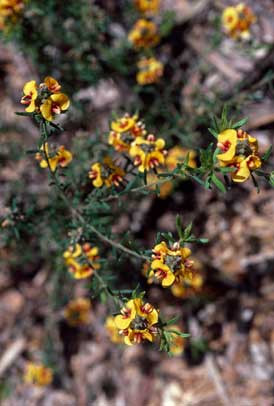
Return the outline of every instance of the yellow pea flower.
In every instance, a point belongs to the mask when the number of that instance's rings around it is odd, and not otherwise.
[[[184,247],[180,247],[178,243],[174,243],[170,249],[165,242],[161,242],[154,247],[152,251],[152,258],[151,269],[154,274],[154,277],[160,281],[163,287],[167,287],[172,286],[185,278],[191,279],[193,274],[193,261],[188,258],[191,254],[191,249]]]
[[[123,180],[125,173],[123,169],[115,165],[110,157],[105,157],[102,163],[97,162],[91,166],[91,170],[89,172],[89,177],[92,181],[94,187],[99,188],[104,185],[109,188],[113,185],[117,187],[120,185]]]
[[[153,58],[144,58],[139,61],[137,65],[139,70],[139,71],[136,76],[137,83],[142,86],[150,84],[157,83],[159,80],[163,75],[164,68],[162,63],[158,60],[156,58],[152,57]]]
[[[14,24],[17,20],[24,7],[24,0],[0,0],[0,30],[8,30],[10,24]]]
[[[260,168],[261,164],[261,160],[258,156],[254,155],[251,155],[246,158],[242,157],[238,157],[235,162],[233,166],[237,167],[236,171],[231,173],[231,177],[234,182],[236,182],[240,183],[245,181],[250,177],[251,171]]]
[[[135,7],[142,13],[146,14],[147,15],[151,15],[155,14],[159,11],[160,5],[160,0],[134,0]]]
[[[50,385],[53,379],[53,373],[51,369],[44,366],[45,365],[32,363],[31,362],[27,364],[24,376],[24,380],[26,383],[33,384],[39,386],[45,386]]]
[[[158,332],[156,326],[155,326],[158,322],[158,312],[152,305],[148,303],[144,303],[141,298],[135,298],[137,299],[132,299],[126,303],[125,307],[121,308],[121,314],[116,316],[114,320],[116,325],[120,332],[124,337],[125,344],[129,345],[138,344],[146,340],[152,342],[155,338]]]
[[[249,29],[252,24],[256,22],[256,17],[250,8],[243,3],[240,3],[239,5],[227,7],[223,12],[222,19],[222,23],[225,30],[231,38],[236,39],[242,38],[243,39],[247,39],[250,37],[250,33]]]
[[[145,126],[143,122],[139,120],[137,115],[131,116],[126,113],[123,117],[119,118],[111,123],[111,130],[109,134],[109,138],[108,140],[109,144],[113,146],[118,152],[129,151],[131,145],[134,140],[139,136],[145,136],[146,134]]]
[[[69,325],[74,327],[84,325],[89,323],[91,304],[90,300],[85,298],[77,298],[77,299],[70,301],[66,307],[65,308],[64,312],[64,316]]]
[[[225,29],[229,32],[233,31],[237,26],[239,20],[238,13],[235,7],[231,6],[229,7],[228,7],[223,11],[222,18],[222,22]]]
[[[171,288],[171,291],[174,296],[178,298],[185,299],[192,296],[201,290],[204,282],[202,275],[195,270],[191,278],[186,277],[182,278],[179,279],[178,282],[174,283]]]
[[[119,118],[116,120],[111,122],[111,129],[115,132],[121,133],[126,132],[132,129],[136,123],[138,118],[138,116],[137,115],[131,116],[130,115],[126,113],[123,117]]]
[[[36,107],[35,102],[38,96],[37,85],[35,80],[31,80],[25,84],[23,88],[23,92],[24,96],[21,99],[21,104],[26,105],[25,111],[30,113],[35,111]]]
[[[175,281],[175,276],[171,269],[165,264],[159,260],[154,260],[151,264],[151,268],[154,273],[154,276],[159,280],[160,280],[163,287],[168,287],[172,285]]]
[[[131,145],[129,152],[130,156],[134,158],[134,163],[138,168],[140,172],[148,171],[161,165],[165,165],[165,158],[166,152],[164,149],[165,145],[165,141],[162,139],[156,139],[154,135],[150,134],[145,140],[143,137],[137,137],[135,141]]]
[[[98,247],[91,247],[90,243],[85,243],[82,247],[79,243],[74,246],[70,246],[64,253],[63,256],[66,264],[71,275],[76,279],[84,279],[92,276],[95,270],[100,269],[100,264],[96,262],[99,258],[98,251]]]
[[[106,319],[105,323],[105,327],[107,332],[110,339],[113,343],[118,344],[124,343],[124,338],[119,334],[119,330],[116,325],[114,317],[110,316]]]
[[[44,83],[48,89],[51,93],[57,93],[61,90],[61,86],[58,82],[57,80],[50,76],[48,76],[44,79]]]
[[[218,136],[218,140],[217,147],[223,152],[219,154],[218,153],[217,158],[221,161],[225,162],[227,161],[231,161],[234,157],[236,152],[237,138],[237,131],[233,129],[228,129],[221,132]]]
[[[42,115],[45,120],[51,121],[54,119],[55,115],[61,114],[61,112],[65,111],[69,108],[70,102],[68,96],[62,93],[55,93],[57,94],[53,94],[41,105],[40,110]]]
[[[65,167],[69,165],[73,158],[72,153],[68,150],[66,150],[64,146],[60,146],[57,151],[57,152],[54,156],[50,156],[49,152],[48,143],[45,143],[45,146],[43,146],[39,149],[43,150],[46,155],[47,155],[48,159],[43,159],[42,154],[38,153],[36,155],[36,159],[41,162],[40,163],[40,167],[43,168],[47,168],[49,163],[50,168],[52,172],[56,172],[55,171],[58,165],[62,167]]]
[[[189,160],[188,161],[188,166],[192,168],[196,168],[197,164],[196,163],[196,157],[197,155],[195,151],[178,146],[176,146],[170,149],[169,148],[166,158],[166,166],[170,171],[174,170],[177,166],[178,163],[183,162],[187,155],[188,155]]]
[[[172,340],[170,347],[170,352],[171,352],[173,356],[181,356],[184,351],[184,338],[181,336],[175,333],[170,333]],[[177,325],[171,325],[165,328],[168,331],[177,331],[181,333],[183,332],[181,328]]]
[[[135,24],[131,31],[130,31],[128,35],[128,39],[137,50],[143,48],[149,48],[153,47],[158,44],[160,39],[157,26],[154,22],[147,20],[143,19],[139,19]]]

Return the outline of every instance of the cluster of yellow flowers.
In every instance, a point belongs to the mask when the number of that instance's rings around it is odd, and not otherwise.
[[[106,330],[111,341],[115,344],[122,344],[126,343],[128,345],[137,344],[146,340],[153,341],[158,335],[156,324],[157,314],[156,310],[152,311],[149,319],[147,318],[147,314],[140,311],[140,299],[135,299],[129,301],[121,311],[121,315],[115,317],[111,316],[107,317],[105,324]],[[181,333],[183,332],[180,326],[176,325],[171,325],[165,329],[170,332],[171,343],[170,344],[170,351],[173,356],[180,356],[184,350],[184,338],[175,332]],[[133,313],[130,313],[131,318],[135,315],[135,321],[126,316],[132,308],[134,308]],[[128,328],[124,328],[125,324],[129,326]],[[152,305],[146,303],[147,307]]]
[[[235,182],[244,182],[249,178],[253,170],[260,168],[262,162],[258,154],[258,142],[256,138],[251,136],[246,132],[241,129],[236,130],[234,129],[226,129],[218,135],[218,141],[217,146],[221,152],[217,156],[221,167],[229,167],[232,169],[231,174],[231,179]]]
[[[24,380],[26,383],[33,384],[39,386],[45,386],[50,385],[53,379],[53,373],[51,369],[41,364],[37,364],[35,363],[29,362],[26,367],[25,373],[24,376]]]
[[[178,243],[174,243],[170,249],[165,242],[162,242],[153,248],[152,261],[151,263],[145,263],[142,272],[145,277],[147,277],[147,282],[150,284],[155,282],[160,283],[164,287],[170,287],[172,294],[176,297],[184,299],[191,296],[196,292],[200,291],[203,285],[203,278],[200,272],[201,265],[198,260],[190,260],[191,250],[188,248],[181,248]]]
[[[146,18],[140,18],[135,24],[128,35],[128,39],[136,51],[141,51],[146,49],[155,47],[159,43],[160,39],[159,31],[156,23],[150,19]],[[143,56],[137,64],[138,71],[136,75],[136,80],[138,84],[142,86],[155,83],[159,81],[163,74],[164,66],[158,59],[153,56],[149,57]],[[138,11],[148,17],[155,15],[159,11],[160,5],[160,0],[135,0],[134,3]]]
[[[204,281],[203,277],[201,273],[201,263],[195,257],[190,264],[191,266],[191,273],[189,273],[189,268],[187,273],[180,272],[179,278],[173,283],[170,286],[172,294],[176,297],[181,299],[185,299],[191,297],[201,291]],[[151,268],[151,262],[146,262],[142,269],[142,275],[147,278],[147,284],[160,283],[165,287],[168,287],[164,284],[168,281],[163,282],[162,276],[164,276],[161,271],[163,270],[161,268],[160,271]],[[175,272],[175,280],[176,278],[176,270]]]
[[[117,187],[122,183],[124,178],[125,174],[124,170],[116,165],[114,163],[110,156],[104,158],[102,163],[97,162],[91,166],[91,170],[89,172],[89,177],[92,181],[94,187],[99,188],[103,186],[110,187],[113,185]]]
[[[128,345],[138,344],[146,340],[153,342],[158,334],[158,330],[157,326],[158,320],[158,312],[152,305],[148,303],[144,303],[141,298],[136,298],[128,301],[125,305],[120,311],[121,314],[117,315],[114,319],[114,323],[119,331],[119,334],[124,337],[124,343]]]
[[[81,246],[78,242],[77,244],[69,246],[67,250],[63,254],[68,270],[75,279],[84,279],[89,277],[93,275],[94,271],[100,269],[100,264],[97,262],[99,258],[98,253],[98,247],[92,247],[89,243],[85,243]]]
[[[10,22],[11,23],[15,23],[18,17],[21,13],[24,7],[24,0],[0,0],[0,30],[4,30]]]
[[[157,45],[160,39],[157,24],[152,21],[144,19],[139,19],[135,24],[130,32],[129,31],[128,38],[129,42],[131,43],[136,50],[151,48]]]
[[[61,85],[53,78],[48,76],[44,80],[44,82],[37,86],[36,81],[32,80],[25,83],[23,90],[23,96],[21,99],[21,104],[26,105],[25,109],[27,113],[36,113],[41,115],[46,120],[50,122],[55,118],[55,116],[67,110],[70,104],[69,98],[64,93],[60,93]],[[58,166],[63,168],[69,165],[73,157],[71,152],[62,145],[57,148],[54,152],[50,152],[48,143],[46,141],[40,148],[41,152],[37,152],[35,157],[40,163],[40,168],[50,168],[51,172],[55,172]]]
[[[170,351],[173,356],[179,356],[183,353],[184,349],[184,338],[180,335],[175,332],[182,333],[182,329],[177,325],[171,325],[167,327],[167,331],[169,331],[171,332],[171,336],[170,337],[172,341],[171,340]]]
[[[125,114],[124,116],[112,122],[108,140],[109,144],[118,152],[123,152],[128,154],[133,160],[133,164],[137,167],[140,172],[149,171],[165,164],[165,157],[168,152],[164,149],[165,145],[165,141],[161,138],[157,139],[154,135],[147,133],[144,123],[138,119],[138,115],[129,116],[129,114]],[[104,185],[108,187],[115,186],[119,186],[123,181],[126,174],[122,168],[113,163],[112,159],[110,157],[106,157],[103,161],[92,164],[89,176],[93,184],[97,189]]]
[[[240,39],[238,38],[247,39],[250,37],[250,32],[249,30],[251,25],[256,22],[256,17],[253,13],[251,9],[243,3],[233,6],[228,7],[223,11],[222,20],[224,28],[228,35],[234,39]]]
[[[48,121],[52,121],[55,117],[68,109],[70,104],[70,101],[67,95],[61,92],[60,94],[61,86],[54,78],[50,77],[46,77],[43,82],[38,86],[35,80],[31,80],[24,85],[23,92],[23,96],[21,99],[21,103],[26,106],[25,111],[29,113],[35,112],[42,115],[43,118]]]
[[[157,83],[162,76],[163,76],[163,72],[164,68],[162,63],[154,57],[149,57],[151,58],[142,58],[137,64],[139,71],[137,74],[136,79],[138,84],[143,86],[144,85],[150,84]]]
[[[146,15],[151,15],[155,14],[159,11],[160,5],[160,0],[134,0],[135,7],[139,10],[138,11]]]
[[[69,164],[72,160],[72,153],[68,150],[66,150],[64,146],[60,146],[55,153],[49,153],[49,148],[48,143],[45,143],[40,149],[44,152],[45,158],[40,152],[36,153],[35,157],[40,163],[40,167],[42,168],[46,168],[49,166],[51,171],[53,172],[58,168],[56,167],[60,166],[63,168],[69,165]]]
[[[108,316],[106,319],[105,324],[105,328],[108,335],[111,341],[116,344],[120,344],[124,343],[124,338],[123,336],[119,334],[119,330],[116,325],[115,322],[115,317],[111,316]]]
[[[75,327],[88,324],[90,320],[91,301],[89,299],[83,298],[77,298],[77,299],[70,301],[66,307],[65,308],[64,312],[64,316],[67,322],[70,326]]]
[[[179,286],[183,284],[185,280],[191,280],[193,275],[193,260],[188,259],[191,254],[191,249],[184,247],[180,247],[179,243],[175,243],[170,247],[163,241],[155,246],[152,251],[152,261],[150,265],[150,270],[148,273],[148,278],[154,278],[159,281],[160,281],[163,287],[169,287],[174,285]]]
[[[180,146],[175,146],[167,151],[165,162],[165,167],[159,168],[158,173],[160,174],[166,172],[172,171],[176,168],[178,164],[183,162],[188,155],[188,166],[191,168],[196,168],[197,164],[196,163],[196,156],[197,156],[196,152],[190,149],[187,149]],[[159,189],[160,193],[159,194],[160,198],[164,199],[169,196],[173,189],[173,182],[167,181],[160,184]],[[159,179],[155,173],[150,172],[147,177],[147,182],[150,186],[153,191],[155,189],[155,185]]]

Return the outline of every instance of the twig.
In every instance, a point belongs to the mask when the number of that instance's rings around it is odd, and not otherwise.
[[[19,338],[9,345],[9,346],[2,356],[0,360],[0,377],[4,374],[6,370],[10,367],[17,358],[23,351],[25,348],[26,344],[26,340],[23,338]]]
[[[209,374],[210,375],[215,386],[218,394],[223,403],[224,406],[229,406],[233,404],[229,398],[227,391],[219,371],[217,367],[214,359],[212,355],[208,354],[206,358],[206,364]]]

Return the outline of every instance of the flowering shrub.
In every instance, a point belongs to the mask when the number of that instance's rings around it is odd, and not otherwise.
[[[53,378],[53,374],[51,369],[46,367],[42,364],[28,363],[26,367],[26,369],[24,377],[25,382],[29,384],[33,384],[39,386],[45,386],[51,384]]]
[[[0,30],[4,30],[8,31],[12,25],[16,23],[22,12],[24,8],[24,5],[25,1],[23,0],[1,0],[0,3]]]
[[[64,311],[64,316],[66,320],[69,325],[74,327],[84,325],[89,323],[89,318],[91,307],[91,303],[89,299],[82,298],[78,298],[69,302]]]
[[[224,28],[228,35],[234,39],[246,39],[250,38],[250,26],[256,22],[256,17],[248,6],[243,3],[239,3],[238,5],[228,7],[223,11],[222,20]]]
[[[88,325],[93,307],[90,299],[104,303],[107,310],[104,323],[107,334],[113,343],[131,345],[146,343],[174,355],[182,354],[188,336],[177,323],[177,317],[167,316],[155,298],[150,297],[149,286],[154,283],[168,295],[185,300],[203,291],[205,282],[201,264],[196,257],[197,245],[207,243],[207,239],[194,236],[191,224],[183,224],[179,214],[176,218],[176,233],[158,232],[150,247],[142,247],[131,229],[123,235],[115,230],[117,219],[124,213],[135,212],[137,198],[149,194],[166,199],[185,181],[196,183],[202,187],[224,193],[237,184],[251,181],[258,191],[258,180],[260,176],[273,187],[274,175],[267,167],[271,148],[262,154],[256,137],[244,130],[246,119],[234,123],[225,107],[219,119],[213,115],[212,126],[209,131],[213,138],[208,144],[206,136],[198,145],[204,148],[186,148],[186,133],[193,134],[186,115],[182,121],[178,108],[182,82],[177,82],[167,90],[164,81],[165,72],[173,72],[167,58],[162,58],[161,42],[173,25],[167,23],[159,1],[132,1],[135,11],[123,39],[119,42],[106,27],[106,17],[100,8],[92,4],[93,9],[80,1],[80,15],[74,2],[68,0],[73,18],[63,9],[66,25],[75,24],[76,44],[65,36],[65,28],[57,26],[57,41],[63,34],[66,47],[55,57],[59,81],[49,75],[39,84],[31,78],[22,89],[21,105],[25,109],[16,114],[30,118],[37,127],[37,142],[29,153],[36,160],[40,176],[48,177],[50,188],[48,205],[42,214],[33,206],[22,211],[14,204],[0,222],[7,236],[7,242],[15,238],[23,240],[26,233],[34,233],[35,237],[53,241],[49,256],[56,280],[52,297],[53,306],[63,323],[75,328]],[[122,75],[134,89],[134,102],[138,112],[133,113],[127,104],[125,112],[113,114],[106,133],[101,132],[82,145],[73,140],[70,147],[63,145],[61,123],[65,127],[75,112],[78,100],[75,95],[81,86],[97,83],[108,69],[110,76]],[[31,36],[37,29],[40,18],[34,6],[38,2],[9,2],[0,0],[0,10],[4,10],[7,4],[12,6],[5,18],[15,23],[12,16],[20,14],[22,19],[20,43],[27,44],[31,39],[26,36],[28,26]],[[246,36],[255,17],[245,5],[227,8],[223,15],[223,23],[229,35],[234,38]],[[42,386],[51,384],[54,369],[32,363],[27,366],[25,381]],[[71,292],[75,286],[84,286],[90,297],[71,299]],[[44,74],[57,71],[43,54],[39,73]],[[110,45],[120,43],[113,52],[119,62],[112,60],[103,44],[105,40]],[[44,234],[39,229],[43,220],[47,225],[52,224],[52,231]],[[52,3],[40,5],[44,13],[52,12]],[[45,38],[41,29],[41,42],[32,47],[45,48]],[[120,265],[123,261],[127,271],[122,274]],[[135,205],[132,209],[131,199],[135,199]],[[144,277],[140,286],[139,274]],[[126,70],[129,60],[132,67]],[[176,103],[171,102],[176,94]],[[143,290],[144,279],[147,290]],[[63,86],[70,96],[63,92]]]

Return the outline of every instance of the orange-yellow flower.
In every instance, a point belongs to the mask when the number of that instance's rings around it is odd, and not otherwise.
[[[109,134],[109,138],[108,140],[109,144],[113,146],[118,152],[129,151],[131,145],[134,140],[139,136],[145,136],[146,134],[145,126],[142,121],[139,121],[137,115],[131,116],[129,114],[125,114],[123,117],[116,120],[111,123],[111,130]]]
[[[170,181],[163,181],[163,178],[157,176],[161,174],[161,173],[166,172],[164,167],[157,170],[157,174],[153,172],[149,172],[147,175],[147,186],[148,184],[150,190],[154,190],[155,192],[157,185],[159,189],[159,196],[162,200],[163,199],[167,198],[171,193],[173,189],[173,183]]]
[[[236,153],[237,137],[237,131],[233,129],[228,129],[221,132],[218,136],[218,140],[217,147],[220,149],[221,153],[217,155],[217,158],[221,161],[226,162],[231,161],[234,157]]]
[[[148,171],[157,167],[165,164],[165,158],[166,152],[164,149],[165,145],[165,141],[162,139],[156,139],[154,135],[150,134],[145,140],[143,137],[137,137],[135,141],[131,145],[129,152],[130,156],[134,158],[134,163],[138,168],[140,172]]]
[[[158,312],[151,304],[147,303],[146,304],[139,298],[129,300],[121,310],[121,314],[120,314],[115,317],[115,323],[120,332],[124,337],[124,341],[126,345],[138,344],[146,340],[153,342],[158,332],[157,327],[155,326],[158,322]]]
[[[170,352],[171,352],[173,356],[180,356],[184,351],[184,338],[178,334],[176,334],[176,331],[180,333],[182,333],[182,329],[177,325],[171,325],[167,327],[166,328],[166,329],[169,333],[169,338],[170,336],[172,340],[170,344]],[[174,333],[172,332],[175,331]]]
[[[160,0],[134,0],[134,3],[136,7],[140,12],[145,14],[147,15],[151,15],[156,14],[159,10],[160,4]]]
[[[22,104],[26,106],[25,111],[30,113],[35,111],[36,107],[35,102],[38,96],[37,85],[35,80],[31,80],[31,81],[25,83],[23,90],[23,94],[25,95],[21,98],[21,104]]]
[[[163,199],[167,198],[171,193],[173,189],[174,182],[170,181],[164,181],[163,182],[164,178],[158,177],[161,173],[169,171],[173,171],[177,166],[177,164],[182,163],[185,159],[188,154],[188,166],[192,168],[196,168],[196,152],[192,150],[186,149],[179,146],[175,146],[167,151],[165,159],[165,166],[158,169],[156,174],[153,172],[149,172],[147,176],[147,184],[150,185],[150,190],[156,190],[156,184],[158,185],[159,191],[159,198]]]
[[[50,76],[48,76],[44,79],[44,83],[48,89],[51,93],[57,93],[61,90],[61,86],[58,82],[57,80]]]
[[[77,299],[70,301],[66,307],[65,308],[64,312],[64,316],[68,324],[74,327],[84,325],[89,323],[90,316],[91,304],[90,300],[85,298],[77,298]]]
[[[126,132],[132,129],[136,123],[138,118],[138,116],[137,115],[131,116],[130,115],[126,113],[123,117],[119,118],[116,120],[111,122],[111,130],[115,132],[122,133]]]
[[[233,162],[231,166],[237,168],[236,171],[231,173],[231,177],[234,182],[238,182],[238,183],[246,181],[250,176],[251,175],[251,171],[260,168],[261,164],[261,160],[258,156],[254,155],[250,155],[246,158],[245,158],[241,156],[236,158],[234,162]]]
[[[17,20],[19,15],[22,11],[24,7],[24,0],[0,0],[0,30],[4,30],[8,28],[10,24],[14,24]]]
[[[110,157],[105,157],[102,163],[97,162],[91,166],[91,170],[89,172],[89,177],[92,181],[94,187],[99,188],[104,185],[109,188],[113,185],[117,187],[122,183],[125,173],[123,169],[115,165]]]
[[[136,49],[145,48],[151,48],[159,43],[159,37],[157,25],[153,22],[148,20],[143,19],[139,19],[135,24],[131,31],[129,32],[128,39]]]
[[[201,274],[196,271],[194,268],[194,272],[191,278],[190,278],[186,276],[184,278],[180,278],[177,282],[172,285],[171,290],[172,293],[175,297],[183,299],[190,297],[198,292],[202,289],[203,283],[203,278]]]
[[[238,13],[235,7],[231,6],[226,8],[225,8],[224,12],[223,10],[222,21],[223,25],[225,29],[229,32],[233,31],[237,26],[239,20],[238,15]]]
[[[150,84],[157,83],[162,76],[163,76],[163,72],[164,68],[162,63],[160,61],[153,57],[149,58],[144,58],[139,61],[137,66],[138,66],[139,71],[136,76],[137,83],[142,86]]]
[[[100,268],[100,264],[96,262],[99,258],[98,253],[98,247],[91,247],[89,243],[86,243],[82,246],[78,244],[69,247],[63,254],[68,270],[75,279],[84,279],[89,277],[93,275],[94,271]]]
[[[172,285],[175,281],[175,275],[168,265],[164,264],[162,261],[158,260],[154,260],[151,265],[151,268],[154,273],[154,275],[157,279],[161,281],[163,287],[168,287]]]
[[[119,330],[116,325],[115,322],[115,318],[111,316],[108,316],[105,322],[105,327],[107,331],[108,335],[110,339],[113,343],[118,344],[124,343],[124,338],[123,336],[119,334]]]
[[[193,267],[193,261],[187,258],[191,255],[191,251],[189,248],[181,247],[176,242],[170,249],[165,242],[161,242],[154,247],[152,251],[153,252],[152,257],[151,270],[154,274],[156,280],[160,281],[163,287],[167,287],[171,286],[176,283],[179,283],[182,279],[187,278],[191,279],[193,272],[192,265]],[[151,273],[149,276],[152,277]]]
[[[48,143],[45,143],[40,149],[46,154],[47,158],[47,159],[43,158],[42,154],[41,153],[37,153],[35,158],[39,161],[40,161],[40,167],[43,168],[47,168],[49,164],[52,173],[56,170],[57,166],[65,167],[69,165],[73,158],[72,153],[68,150],[66,150],[64,146],[60,146],[57,151],[55,155],[51,156],[49,152]]]
[[[32,363],[31,362],[27,364],[24,376],[24,380],[26,383],[33,384],[39,386],[45,386],[50,385],[53,379],[53,373],[51,369],[44,366],[45,365]]]
[[[196,157],[197,155],[195,151],[178,146],[176,146],[170,149],[169,148],[166,158],[166,165],[167,169],[171,171],[175,169],[177,166],[177,164],[182,163],[188,155],[188,166],[192,168],[194,168],[197,166],[196,161]]]
[[[0,15],[7,17],[17,13],[20,13],[24,6],[24,1],[22,0],[0,0]]]
[[[63,93],[56,93],[54,94],[53,94],[41,105],[40,110],[43,117],[45,119],[48,121],[52,121],[56,115],[58,115],[65,111],[69,108],[70,102],[68,96]]]
[[[258,154],[258,143],[257,139],[241,129],[236,130],[232,129],[227,129],[218,135],[218,140],[217,147],[223,152],[217,155],[217,159],[218,159],[221,167],[230,167],[231,169],[235,168],[235,171],[231,170],[231,179],[235,182],[245,182],[250,176],[252,171],[260,168],[262,162]]]
[[[243,39],[247,39],[250,37],[250,33],[249,29],[252,24],[256,21],[256,17],[250,8],[243,3],[240,3],[239,5],[227,7],[223,12],[222,19],[223,26],[225,30],[231,38],[236,39],[242,38]]]

